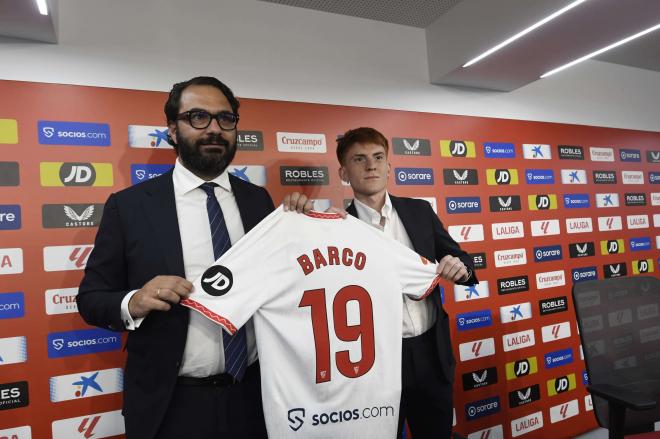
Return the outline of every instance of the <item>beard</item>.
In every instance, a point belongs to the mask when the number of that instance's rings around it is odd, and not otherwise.
[[[229,165],[232,161],[236,153],[236,142],[231,143],[220,135],[212,134],[193,142],[184,137],[179,136],[176,149],[181,162],[190,170],[194,173],[199,175],[216,177],[222,173]],[[202,152],[201,145],[216,145],[224,147],[224,151],[217,150],[213,151]]]

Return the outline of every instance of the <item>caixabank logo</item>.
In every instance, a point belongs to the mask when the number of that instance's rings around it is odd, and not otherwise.
[[[395,168],[395,177],[397,185],[434,185],[434,178],[433,169],[429,168]]]
[[[487,183],[489,185],[519,185],[518,174],[517,169],[486,169]]]
[[[103,204],[77,204],[73,203],[71,204],[48,204],[42,205],[42,226],[45,228],[73,228],[96,227],[100,224],[104,206]]]
[[[474,141],[456,140],[440,140],[440,148],[442,157],[470,158],[476,158],[475,145]]]
[[[544,355],[544,364],[546,369],[551,369],[573,363],[573,350],[570,348],[550,352]]]
[[[516,195],[504,195],[500,196],[489,196],[489,206],[491,212],[502,212],[521,211],[521,205],[520,196]]]
[[[49,380],[50,396],[50,402],[58,402],[98,396],[121,392],[123,389],[123,370],[119,368],[95,370],[51,377]]]
[[[569,243],[569,250],[570,258],[579,258],[590,257],[595,256],[595,249],[594,242],[588,241],[590,242]]]
[[[328,185],[329,183],[329,174],[327,166],[312,167],[308,166],[280,166],[280,183],[285,186],[297,185],[304,186],[311,185],[309,186]]]
[[[18,381],[20,382],[0,383],[0,410],[6,410],[28,406],[29,404],[28,381]]]
[[[110,146],[111,141],[109,124],[103,123],[71,122],[51,121],[38,120],[38,139],[40,144],[51,145],[78,146]]]
[[[17,336],[15,337],[0,338],[0,366],[26,362],[27,360],[27,344],[25,336]]]
[[[586,171],[582,169],[562,169],[560,170],[562,184],[568,185],[587,184]]]
[[[174,165],[166,164],[130,164],[131,174],[131,184],[134,185],[151,179],[160,176],[169,171],[174,167]]]
[[[530,357],[524,358],[514,361],[505,363],[505,369],[507,381],[513,380],[518,378],[535,374],[538,372],[537,358],[534,356]]]
[[[499,396],[496,396],[488,398],[468,403],[465,405],[465,409],[466,419],[470,421],[499,412],[500,410],[500,401]]]
[[[130,125],[128,127],[128,137],[129,147],[133,148],[156,149],[173,149],[173,145],[170,144],[168,138],[168,127],[164,126],[131,125]]]
[[[20,205],[0,205],[0,230],[16,230],[21,228],[21,209]]]
[[[472,213],[476,213],[481,212],[481,203],[479,197],[449,197],[445,199],[446,203],[446,210],[448,214]]]
[[[564,207],[568,209],[581,208],[590,208],[590,199],[589,194],[583,193],[574,193],[572,194],[564,194],[563,199],[564,203]]]
[[[464,168],[450,168],[446,169],[443,169],[443,180],[445,185],[478,185],[478,174],[476,169]]]
[[[619,197],[617,193],[595,193],[596,200],[596,204],[597,208],[604,208],[619,207]]]
[[[515,158],[515,148],[513,143],[501,142],[487,142],[483,144],[484,153],[484,157],[489,158]]]
[[[108,187],[113,186],[113,173],[112,164],[108,163],[61,162],[40,162],[40,178],[41,186],[48,187],[77,186],[95,186]]]
[[[431,153],[430,141],[428,139],[418,138],[404,138],[394,137],[392,139],[392,143],[394,154],[399,155],[429,156]]]
[[[463,391],[466,391],[484,387],[491,385],[496,384],[498,380],[497,367],[490,367],[488,368],[480,369],[462,374]]]
[[[18,186],[20,183],[20,179],[19,166],[18,162],[0,162],[0,186]]]
[[[500,320],[502,324],[513,323],[532,318],[532,310],[530,301],[521,303],[503,306],[500,307]]]
[[[231,175],[258,186],[265,186],[267,181],[266,170],[265,166],[257,165],[231,165],[227,167],[227,172]]]
[[[528,196],[528,208],[530,211],[547,210],[553,210],[557,209],[557,198],[556,194],[533,194]]]
[[[488,281],[480,281],[478,284],[469,286],[459,285],[454,284],[454,298],[456,302],[468,301],[473,300],[481,299],[489,297],[489,285]]]
[[[522,146],[524,159],[541,160],[548,160],[552,159],[551,149],[549,144],[523,144]]]
[[[556,396],[563,393],[574,390],[576,387],[576,378],[574,373],[572,373],[567,375],[561,376],[547,380],[547,391],[549,397]]]
[[[98,328],[96,329],[89,329],[49,333],[47,337],[48,355],[49,358],[56,358],[102,352],[117,351],[121,349],[121,337],[119,333],[103,329]]]
[[[514,408],[529,404],[536,401],[540,400],[540,386],[537,384],[533,384],[533,385],[515,390],[509,393],[509,407]]]

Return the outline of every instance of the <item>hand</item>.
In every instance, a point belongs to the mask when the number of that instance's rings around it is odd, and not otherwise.
[[[436,273],[442,278],[449,281],[454,282],[464,281],[467,280],[468,270],[467,268],[459,258],[449,255],[447,255],[441,259],[436,268]]]
[[[156,276],[148,282],[131,297],[128,304],[129,312],[132,318],[139,318],[144,317],[150,312],[154,310],[163,311],[169,311],[171,308],[171,304],[176,304],[183,298],[187,298],[191,293],[193,286],[190,282],[183,278],[176,276]]]
[[[342,219],[346,219],[346,218],[348,214],[346,210],[332,206],[326,210],[326,213],[334,213],[340,215]]]
[[[307,213],[313,209],[314,205],[313,200],[307,198],[307,196],[298,192],[294,192],[286,195],[283,201],[283,205],[284,211],[295,211],[299,213]]]

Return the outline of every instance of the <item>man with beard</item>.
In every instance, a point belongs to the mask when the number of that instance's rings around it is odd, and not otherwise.
[[[173,86],[165,106],[170,139],[178,156],[173,170],[153,179],[111,195],[106,203],[93,250],[89,258],[77,298],[79,312],[89,324],[118,331],[127,330],[123,415],[128,439],[171,438],[266,437],[260,391],[260,378],[252,322],[246,325],[233,336],[226,334],[212,321],[179,305],[179,301],[190,294],[193,281],[233,244],[275,209],[267,190],[228,174],[226,168],[235,156],[239,102],[225,84],[213,77],[197,77]],[[289,210],[309,210],[311,205],[304,196],[288,202]]]

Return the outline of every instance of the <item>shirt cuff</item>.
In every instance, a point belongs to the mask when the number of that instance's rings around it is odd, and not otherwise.
[[[133,319],[130,314],[128,305],[130,300],[133,296],[138,290],[137,289],[129,292],[123,299],[121,303],[121,317],[125,327],[128,330],[134,330],[138,328],[144,319],[144,317]]]
[[[467,275],[460,281],[462,282],[466,282],[472,277],[473,271],[468,267],[466,267],[467,271]]]

